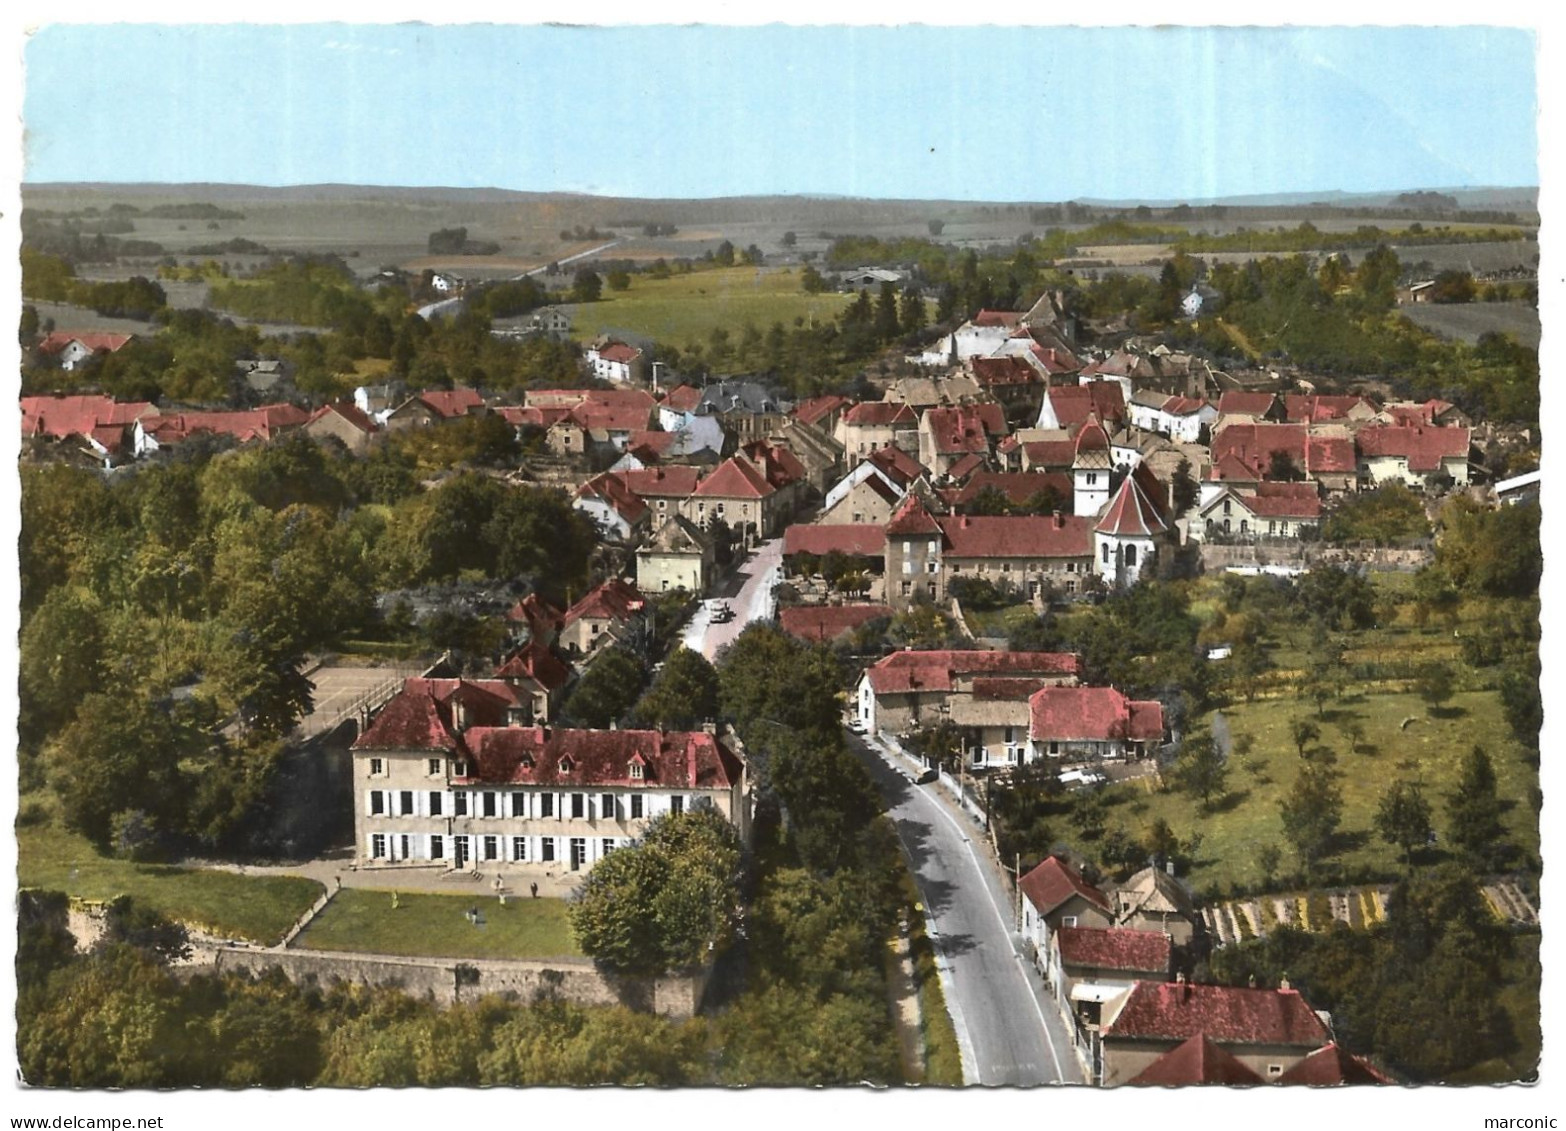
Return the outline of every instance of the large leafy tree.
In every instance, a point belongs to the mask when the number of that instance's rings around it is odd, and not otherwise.
[[[1384,841],[1399,848],[1403,854],[1405,864],[1411,864],[1413,849],[1426,843],[1432,830],[1430,806],[1417,782],[1400,780],[1393,783],[1382,795],[1374,820],[1376,830]]]
[[[1343,800],[1336,776],[1329,766],[1319,763],[1306,763],[1301,766],[1292,789],[1279,803],[1284,838],[1293,846],[1303,866],[1309,871],[1328,850],[1341,820]]]
[[[1447,794],[1445,804],[1448,826],[1448,839],[1461,851],[1482,862],[1491,862],[1496,858],[1504,833],[1501,817],[1502,811],[1493,763],[1482,746],[1475,745],[1464,758],[1457,787]]]
[[[568,911],[573,931],[584,952],[609,971],[630,975],[652,975],[706,961],[730,939],[738,916],[742,854],[735,826],[711,808],[655,819],[639,842],[612,854],[589,871]]]
[[[688,729],[716,716],[718,699],[718,678],[716,669],[700,654],[680,645],[669,657],[651,687],[634,709],[634,718],[637,723],[678,730]]]

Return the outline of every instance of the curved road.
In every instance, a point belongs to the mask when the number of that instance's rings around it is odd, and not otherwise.
[[[987,863],[975,841],[985,834],[966,814],[956,813],[937,793],[938,785],[917,786],[910,782],[911,763],[875,739],[851,738],[851,746],[866,766],[881,793],[911,861],[927,913],[927,920],[942,968],[943,985],[961,1049],[965,1083],[991,1086],[1084,1083],[1062,1019],[1023,953],[1012,907],[993,865]]]

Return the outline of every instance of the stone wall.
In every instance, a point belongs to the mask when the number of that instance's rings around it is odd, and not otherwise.
[[[1252,544],[1219,544],[1204,542],[1199,545],[1203,567],[1208,572],[1220,571],[1231,566],[1275,566],[1307,568],[1317,565],[1360,565],[1379,570],[1414,571],[1431,561],[1434,553],[1428,548],[1393,548],[1324,546],[1318,543],[1294,543],[1272,542]]]
[[[397,987],[416,997],[430,997],[443,1006],[492,994],[510,995],[528,1003],[543,995],[582,1005],[620,1005],[682,1021],[699,1011],[711,967],[655,978],[616,978],[605,974],[586,959],[562,958],[546,960],[488,960],[445,958],[416,958],[336,952],[230,947],[204,943],[193,946],[192,958],[178,969],[187,974],[224,970],[244,970],[256,975],[276,965],[295,983],[315,982],[325,987],[336,981],[368,985]]]

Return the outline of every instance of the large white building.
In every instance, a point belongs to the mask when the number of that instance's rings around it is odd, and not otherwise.
[[[745,763],[733,739],[708,730],[681,733],[650,730],[590,731],[521,724],[522,715],[490,681],[410,679],[353,746],[356,854],[360,866],[520,873],[586,870],[609,853],[634,841],[654,817],[710,805],[718,810],[748,839],[750,798]]]

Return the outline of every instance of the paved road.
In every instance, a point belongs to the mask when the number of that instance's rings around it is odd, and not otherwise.
[[[585,251],[568,256],[554,262],[561,267],[580,260],[598,255],[616,246],[623,241],[616,239]],[[547,264],[512,277],[513,281],[525,279],[531,276],[541,275],[548,270]]]
[[[770,619],[775,612],[774,588],[781,578],[782,539],[774,539],[764,543],[698,608],[682,635],[684,645],[711,660],[719,649],[734,640],[751,621]],[[711,622],[711,611],[726,602],[737,615],[731,622],[719,624]]]
[[[965,1083],[992,1086],[1083,1082],[1061,1018],[1023,954],[1012,907],[993,865],[985,860],[975,841],[984,835],[978,825],[939,799],[935,785],[914,786],[907,777],[910,762],[876,742],[854,739],[851,743],[879,788],[913,864],[937,950],[944,960],[943,983],[962,1053]]]

